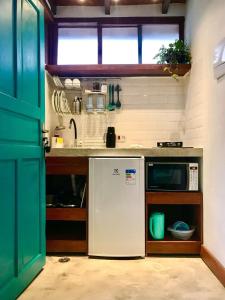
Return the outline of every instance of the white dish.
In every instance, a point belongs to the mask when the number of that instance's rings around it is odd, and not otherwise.
[[[60,115],[62,113],[60,103],[61,91],[57,91],[57,111]]]
[[[56,91],[55,95],[55,99],[54,97],[55,101],[54,101],[56,113],[59,113],[58,106],[58,91]]]
[[[167,228],[167,230],[171,232],[172,236],[177,239],[186,240],[190,239],[193,234],[195,230],[195,226],[194,228],[192,225],[190,230],[180,231],[182,230],[176,230],[170,227]]]
[[[59,100],[60,104],[60,107],[61,111],[63,114],[66,113],[65,103],[64,98],[65,100],[65,92],[63,91],[61,91],[60,96],[60,102]]]
[[[55,113],[56,111],[55,104],[55,100],[56,90],[53,91],[53,92],[51,101],[52,107],[54,111]]]

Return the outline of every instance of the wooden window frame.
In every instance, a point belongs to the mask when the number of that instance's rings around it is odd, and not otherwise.
[[[49,26],[48,33],[49,38],[48,41],[48,50],[46,62],[49,64],[57,65],[58,47],[58,28],[97,28],[98,48],[98,64],[102,65],[102,29],[105,27],[136,27],[138,31],[138,64],[142,64],[142,25],[154,25],[161,24],[167,25],[174,24],[179,26],[179,39],[184,40],[184,27],[185,17],[119,17],[111,17],[107,18],[54,18],[54,25]],[[85,25],[89,23],[92,25]]]

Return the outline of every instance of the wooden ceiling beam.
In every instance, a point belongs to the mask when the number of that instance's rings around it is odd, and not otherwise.
[[[167,14],[169,9],[169,6],[171,2],[171,0],[163,0],[162,3],[162,14]]]
[[[112,0],[104,0],[105,12],[106,15],[110,15],[111,1]]]

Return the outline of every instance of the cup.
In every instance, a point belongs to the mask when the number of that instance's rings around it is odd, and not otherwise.
[[[104,110],[104,100],[102,95],[99,95],[97,98],[96,106],[98,110]]]
[[[74,80],[73,78],[72,85],[73,83],[73,87],[78,88],[80,88],[80,80],[76,78]]]
[[[93,110],[93,99],[91,95],[89,95],[87,99],[86,106],[86,111],[88,112],[92,112]]]
[[[72,88],[73,83],[71,79],[70,78],[66,78],[64,82],[66,88],[67,87],[68,88]]]
[[[149,220],[149,228],[151,235],[154,238],[152,239],[159,240],[164,239],[165,223],[165,217],[164,213],[160,212],[155,212],[151,214]]]

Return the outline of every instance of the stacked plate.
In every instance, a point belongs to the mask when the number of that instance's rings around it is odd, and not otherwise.
[[[68,100],[67,99],[64,91],[54,90],[52,96],[52,107],[55,113],[60,114],[71,114],[71,112],[70,108],[68,104]]]

